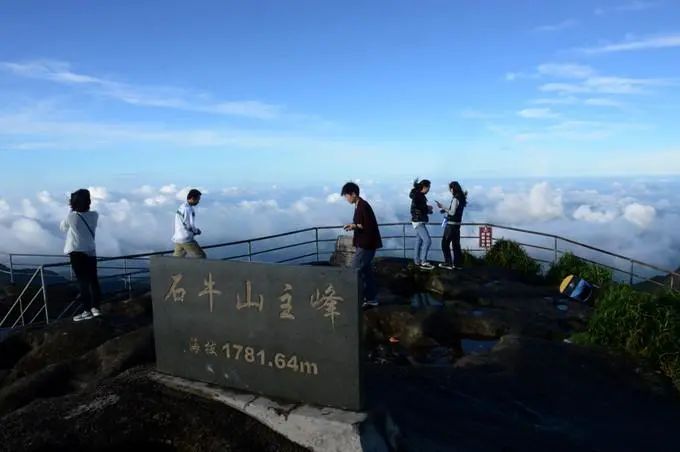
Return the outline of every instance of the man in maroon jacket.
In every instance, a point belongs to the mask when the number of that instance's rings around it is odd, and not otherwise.
[[[357,184],[350,182],[343,186],[341,194],[349,203],[355,205],[355,210],[352,224],[345,225],[344,230],[354,232],[353,244],[356,248],[353,265],[359,275],[363,290],[363,308],[378,306],[376,298],[377,292],[372,269],[372,262],[377,250],[383,246],[377,221],[370,204],[360,197],[360,190]]]

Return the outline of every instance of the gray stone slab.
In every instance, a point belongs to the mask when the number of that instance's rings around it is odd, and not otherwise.
[[[157,362],[158,370],[168,374],[298,402],[359,410],[363,407],[361,344],[361,316],[356,273],[349,268],[298,266],[156,257],[151,260],[151,278]]]
[[[305,405],[283,405],[265,397],[246,394],[233,390],[219,388],[202,383],[189,381],[181,378],[158,374],[151,374],[152,380],[172,388],[223,403],[248,415],[294,442],[315,452],[387,452],[390,448],[387,441],[380,431],[385,429],[376,425],[367,413],[348,411],[332,408],[322,408]]]

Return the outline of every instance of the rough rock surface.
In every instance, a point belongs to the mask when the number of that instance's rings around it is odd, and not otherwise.
[[[677,451],[677,422],[680,417],[680,401],[666,380],[655,375],[645,377],[636,373],[635,367],[624,359],[604,352],[541,339],[505,336],[492,352],[463,358],[453,367],[421,367],[382,365],[371,365],[367,372],[369,401],[372,405],[388,411],[399,427],[401,437],[399,441],[403,450],[416,451],[592,451]]]
[[[135,368],[102,383],[95,390],[76,393],[57,398],[39,400],[3,418],[0,430],[0,451],[115,451],[126,450],[207,452],[212,451],[298,451],[305,450],[288,441],[247,416],[224,405],[170,389],[147,378],[149,368]]]
[[[365,333],[369,344],[381,344],[392,338],[398,339],[403,346],[411,350],[440,346],[450,347],[458,351],[460,339],[499,339],[502,335],[515,334],[561,341],[574,332],[583,329],[592,310],[590,306],[562,298],[553,287],[532,285],[518,281],[513,272],[483,267],[472,267],[456,272],[440,270],[424,271],[413,268],[402,259],[380,259],[376,270],[381,289],[379,297],[382,305],[367,312],[365,316]]]
[[[639,364],[605,351],[563,343],[563,338],[585,326],[591,307],[561,300],[553,287],[526,284],[509,272],[475,266],[459,272],[424,272],[410,268],[405,260],[385,259],[376,261],[382,306],[364,313],[367,350],[366,390],[371,416],[393,419],[395,425],[383,432],[397,451],[523,451],[527,450],[646,451],[677,450],[677,422],[680,417],[678,394],[664,377],[641,369]],[[130,302],[105,305],[103,318],[75,324],[67,319],[44,328],[21,331],[0,342],[0,451],[118,450],[134,445],[153,451],[290,451],[302,449],[249,417],[220,403],[158,385],[149,376],[154,357],[149,294]],[[465,341],[476,339],[501,340],[491,351],[466,354]]]

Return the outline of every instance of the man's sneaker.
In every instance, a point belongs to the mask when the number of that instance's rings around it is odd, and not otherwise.
[[[463,270],[463,267],[459,266],[454,266],[453,269],[458,270]]]
[[[365,309],[367,309],[379,306],[379,303],[375,300],[367,300],[362,304],[362,308]]]
[[[441,263],[439,264],[439,268],[440,268],[448,270],[452,270],[455,268],[451,265],[446,263]]]
[[[432,270],[435,268],[434,265],[433,265],[428,262],[424,262],[420,264],[419,267],[420,268],[424,270]]]
[[[80,314],[72,318],[76,322],[92,319],[93,317],[92,313],[89,311],[85,311]]]
[[[97,308],[92,308],[91,311],[90,311],[93,317],[97,317],[101,316],[101,311]]]

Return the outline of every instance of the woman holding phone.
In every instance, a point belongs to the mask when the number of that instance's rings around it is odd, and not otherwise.
[[[467,192],[463,190],[458,181],[452,181],[449,185],[449,189],[452,195],[452,199],[448,208],[443,205],[438,201],[436,203],[442,213],[446,215],[446,225],[442,241],[442,250],[446,261],[438,266],[441,268],[451,270],[456,269],[462,269],[463,261],[463,256],[460,242],[461,226],[463,216],[463,212],[467,204]],[[453,246],[453,258],[451,251]]]

